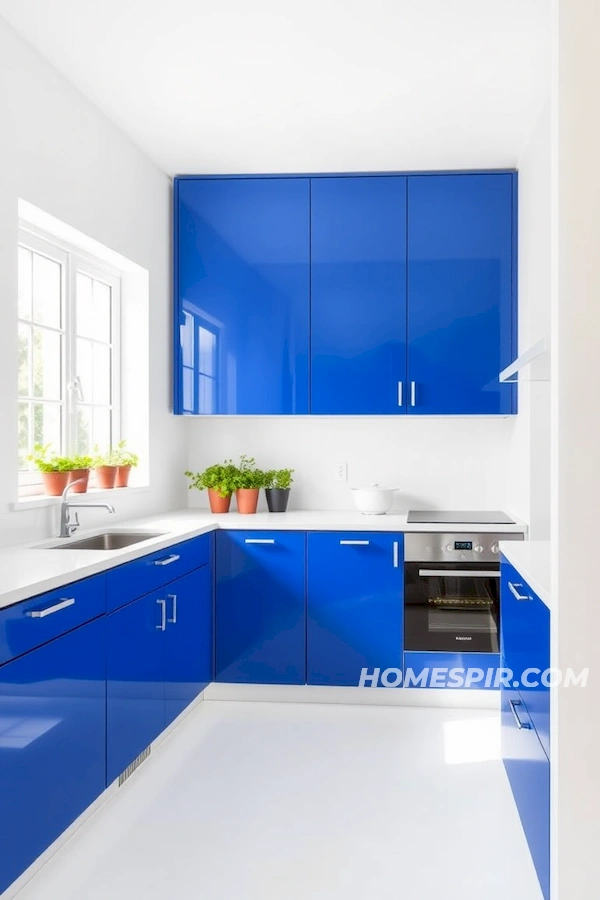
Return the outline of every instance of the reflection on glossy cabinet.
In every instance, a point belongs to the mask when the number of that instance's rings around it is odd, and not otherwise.
[[[103,792],[105,784],[105,618],[98,618],[0,667],[0,894]]]
[[[403,535],[388,533],[332,533],[310,533],[308,537],[307,630],[307,680],[308,684],[358,686],[363,667],[372,672],[374,668],[402,670],[403,614]]]
[[[408,356],[409,412],[415,414],[508,414],[516,412],[516,386],[499,382],[498,374],[516,356],[516,174],[508,173],[454,174],[413,176],[408,179]]]
[[[301,532],[218,531],[216,535],[216,606],[215,613],[216,681],[230,682],[278,684],[304,684],[305,677],[305,534]]]
[[[308,414],[309,278],[309,178],[182,178],[175,181],[175,379],[174,412],[181,414]]]
[[[311,182],[311,413],[316,414],[396,414],[406,409],[406,178],[401,176],[314,177]]]

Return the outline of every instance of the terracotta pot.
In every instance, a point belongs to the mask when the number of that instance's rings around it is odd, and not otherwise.
[[[68,484],[72,484],[74,485],[69,493],[85,493],[88,487],[89,469],[79,469],[71,470],[68,474]],[[77,484],[73,484],[77,481],[81,482]]]
[[[68,483],[70,473],[66,471],[64,472],[41,472],[45,493],[50,496],[59,496],[62,494]]]
[[[107,489],[114,488],[117,472],[117,466],[100,466],[95,468],[97,487],[101,489]]]
[[[121,465],[117,467],[117,470],[115,484],[115,488],[123,488],[128,486],[129,479],[130,473],[132,467],[129,463],[128,465]]]
[[[259,489],[238,489],[236,492],[236,497],[238,512],[242,514],[252,514],[256,513],[259,496]]]
[[[230,508],[231,498],[231,493],[225,497],[222,497],[217,490],[208,488],[208,495],[210,507],[212,513],[228,513]]]

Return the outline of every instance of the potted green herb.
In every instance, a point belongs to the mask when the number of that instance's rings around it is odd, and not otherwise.
[[[255,460],[242,454],[235,478],[236,496],[236,500],[238,512],[242,514],[252,514],[256,513],[260,489],[265,485],[265,473],[261,470],[256,468]]]
[[[117,467],[116,477],[114,486],[117,488],[128,487],[130,473],[132,468],[137,466],[139,462],[138,456],[126,448],[126,440],[120,440],[116,447],[112,449],[109,455],[109,460],[110,464]]]
[[[288,503],[291,486],[293,480],[292,476],[294,470],[290,469],[283,469],[279,470],[271,470],[265,473],[265,493],[269,511],[273,513],[282,513],[286,511]]]
[[[76,455],[69,460],[71,467],[68,480],[68,484],[73,484],[72,493],[84,493],[87,491],[90,468],[92,464],[92,458],[85,455]]]
[[[99,453],[98,446],[95,446],[92,466],[95,472],[96,480],[96,486],[101,489],[111,489],[115,487],[117,471],[117,467],[112,461],[112,450],[105,453]]]
[[[232,494],[236,488],[236,479],[238,470],[230,459],[221,464],[215,464],[198,473],[186,471],[185,475],[190,479],[189,489],[207,490],[211,512],[216,513],[225,513],[229,512]]]
[[[35,444],[33,453],[27,459],[33,462],[41,473],[45,492],[48,496],[60,496],[69,482],[69,478],[72,467],[72,461],[66,457],[60,457],[50,451],[50,444],[45,445]]]

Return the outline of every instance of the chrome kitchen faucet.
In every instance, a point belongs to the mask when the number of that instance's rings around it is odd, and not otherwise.
[[[69,538],[76,530],[80,525],[77,511],[74,517],[74,521],[71,521],[70,510],[73,508],[101,508],[105,509],[111,514],[115,513],[115,509],[111,504],[105,503],[78,503],[70,502],[68,498],[68,493],[75,485],[84,481],[84,479],[79,479],[67,485],[62,494],[60,513],[60,532],[59,536],[62,538]]]

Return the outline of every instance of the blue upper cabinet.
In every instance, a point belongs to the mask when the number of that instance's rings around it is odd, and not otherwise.
[[[516,175],[509,173],[492,174],[457,174],[412,176],[408,184],[408,354],[409,412],[415,414],[508,414],[516,412],[515,386],[498,382],[498,373],[511,362],[516,350],[515,269],[514,264]]]
[[[181,414],[306,414],[309,410],[309,210],[310,180],[306,178],[183,178],[175,181],[175,345],[174,412]]]
[[[406,405],[406,203],[407,181],[405,177],[315,177],[311,183],[311,413],[319,414],[398,414]]]

